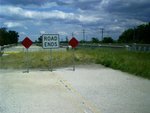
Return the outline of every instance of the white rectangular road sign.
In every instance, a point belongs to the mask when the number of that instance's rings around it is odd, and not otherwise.
[[[48,49],[60,48],[59,47],[59,34],[43,34],[42,37],[43,48]]]

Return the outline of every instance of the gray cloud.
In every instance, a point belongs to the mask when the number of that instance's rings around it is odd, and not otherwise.
[[[76,0],[78,1],[72,4],[72,5],[83,10],[96,10],[97,5],[99,5],[100,4],[102,0]]]
[[[0,4],[7,5],[28,5],[31,4],[29,5],[33,4],[36,5],[40,5],[44,3],[50,1],[48,0],[0,0]]]
[[[0,11],[0,15],[4,17],[16,18],[17,20],[17,18],[32,19],[38,20],[53,19],[58,19],[63,20],[74,21],[74,20],[85,23],[91,23],[99,20],[99,18],[93,16],[81,14],[68,13],[61,11],[58,10],[44,11],[27,10],[19,7],[9,6],[2,6]]]
[[[66,0],[62,1],[64,0],[0,0],[0,4],[7,5],[36,5],[40,6],[44,4],[49,3],[55,2],[57,4],[61,6],[66,5],[72,4],[71,3],[75,0],[68,0],[70,1]]]
[[[140,24],[150,21],[150,1],[148,0],[93,0],[0,0],[0,21],[1,21],[0,25],[2,26],[4,25],[8,27],[16,27],[27,26],[28,30],[29,31],[33,31],[32,34],[42,31],[49,31],[46,29],[51,29],[52,24],[53,26],[53,32],[57,31],[65,34],[69,34],[75,30],[80,30],[84,29],[93,30],[90,32],[94,34],[93,29],[96,30],[103,27],[106,30],[104,31],[108,33],[114,37],[118,37],[121,32],[126,29],[130,27],[133,27]],[[20,29],[17,29],[25,34],[27,34],[25,29],[24,27],[21,31],[21,27]]]
[[[113,0],[115,1],[111,1],[107,4],[102,7],[106,9],[104,10],[114,15],[116,15],[127,18],[134,19],[132,18],[136,19],[134,18],[139,19],[145,21],[150,21],[150,1],[148,0],[137,0],[139,1],[135,0],[126,1],[122,0]]]

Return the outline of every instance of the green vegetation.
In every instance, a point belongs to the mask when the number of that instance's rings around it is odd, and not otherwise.
[[[109,67],[127,72],[150,79],[150,53],[142,52],[134,52],[123,50],[107,49],[97,49],[91,50],[88,49],[84,50],[79,51],[83,54],[87,54],[91,56],[95,61],[95,63],[105,65],[107,67]]]
[[[99,43],[99,39],[94,37],[92,37],[91,42],[94,43]]]
[[[117,50],[119,49],[87,49],[83,48],[85,49],[80,49],[76,50],[75,56],[76,64],[88,64],[93,63],[102,64],[106,66],[107,67],[109,67],[127,72],[143,77],[150,79],[150,53],[148,52],[138,52],[128,51],[121,49]],[[25,53],[10,53],[8,54],[10,55],[1,57],[0,65],[2,63],[1,68],[13,68],[17,69],[19,68],[21,69],[26,68],[26,64]],[[49,67],[50,65],[50,52],[48,51],[42,51],[38,52],[29,52],[29,62],[30,68],[36,68],[44,69]],[[54,68],[57,67],[64,67],[74,65],[72,64],[73,60],[72,51],[53,51],[53,59],[52,63]]]
[[[27,63],[26,65],[27,59],[29,62],[30,68],[34,69],[35,68],[49,68],[50,64],[50,51],[40,51],[36,52],[29,52],[28,55],[28,60],[26,57],[26,53],[21,52],[21,53],[8,52],[4,54],[9,54],[9,55],[1,57],[0,58],[0,68],[8,69],[6,68],[21,69],[26,68]],[[52,60],[53,68],[58,67],[64,67],[68,66],[73,65],[73,56],[72,51],[62,51],[64,52],[57,51],[53,51],[52,54]],[[76,64],[83,64],[84,62],[89,60],[89,58],[87,58],[87,56],[80,53],[79,53],[75,55]],[[90,63],[88,62],[86,62],[86,63]]]
[[[115,41],[110,37],[104,37],[102,41],[104,43],[113,43]]]
[[[120,36],[118,40],[118,42],[125,43],[139,43],[150,44],[150,37],[149,39],[150,35],[150,21],[149,23],[140,25],[136,27],[133,29],[131,28],[124,31]]]
[[[6,28],[0,28],[0,46],[11,44],[15,44],[18,43],[18,36],[19,38],[18,32],[9,30],[8,32]]]
[[[98,38],[92,37],[90,42],[89,40],[88,43],[94,43],[94,44],[98,43],[96,44],[101,43],[114,43],[115,41],[111,38],[113,37],[104,37],[101,42]],[[86,42],[87,44],[87,41]],[[82,42],[81,41],[81,43],[82,43]]]

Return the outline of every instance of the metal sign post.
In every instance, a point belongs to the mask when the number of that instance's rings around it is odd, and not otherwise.
[[[75,71],[75,48],[73,48],[73,71]]]
[[[71,45],[73,49],[73,71],[75,71],[75,48],[78,44],[79,43],[77,39],[75,37],[71,37],[73,38],[69,41],[69,45]]]
[[[1,45],[0,48],[0,68],[2,68],[2,63],[3,65],[2,61],[2,57],[4,52],[3,49],[4,49]]]
[[[28,54],[29,56],[28,51],[28,47],[26,50],[26,65],[27,71],[25,72],[29,73],[29,58]]]
[[[0,48],[0,70],[2,66],[1,67],[2,63],[2,54],[1,45]]]
[[[52,58],[52,49],[50,49],[50,71],[52,72],[53,71],[52,60],[53,56]]]
[[[0,56],[0,69],[2,69],[2,56]]]
[[[52,71],[53,71],[53,61],[52,63],[53,59],[52,54],[52,49],[56,49],[59,48],[59,34],[43,34],[42,37],[42,45],[44,49],[50,49],[50,59],[49,57],[50,61],[48,62],[50,62],[49,66],[49,70]]]
[[[28,48],[32,45],[32,41],[27,37],[22,41],[22,45],[26,48],[26,56],[25,54],[26,58],[26,61],[25,59],[27,71],[25,72],[29,73],[29,57]]]

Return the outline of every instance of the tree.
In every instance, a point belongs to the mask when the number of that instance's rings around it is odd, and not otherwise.
[[[143,24],[138,26],[135,32],[136,32],[136,35],[135,37],[136,41],[135,39],[136,43],[145,43],[150,44],[150,22],[147,24]]]
[[[104,37],[102,41],[104,43],[113,43],[115,41],[110,37]]]
[[[18,36],[19,38],[18,32],[14,31],[7,31],[7,29],[5,28],[0,28],[0,46],[1,46],[9,44],[14,44],[18,43]]]
[[[130,43],[134,41],[133,40],[134,30],[133,29],[129,29],[125,31],[124,31],[120,37],[119,36],[118,42]]]
[[[13,44],[18,42],[18,38],[19,36],[17,32],[15,31],[10,31],[8,32],[9,38],[9,42],[8,40],[9,44]]]
[[[38,39],[38,43],[42,43],[42,37],[41,35]]]
[[[118,42],[125,43],[145,43],[150,44],[150,22],[147,24],[143,24],[138,26],[133,29],[131,29],[131,28],[124,31],[120,36],[118,40]]]
[[[6,43],[7,38],[6,40],[4,39],[8,37],[6,36],[7,34],[6,28],[0,28],[0,46],[2,46],[6,44]]]
[[[91,41],[93,43],[99,43],[99,39],[94,37],[93,37]]]

